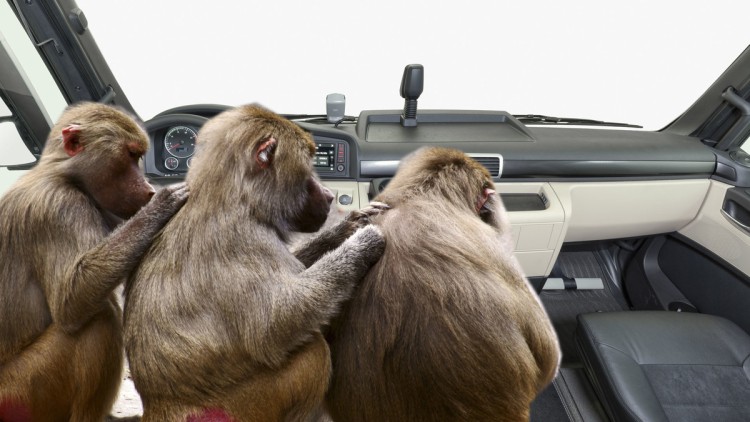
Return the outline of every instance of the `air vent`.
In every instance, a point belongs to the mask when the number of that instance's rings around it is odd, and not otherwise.
[[[469,155],[483,166],[488,169],[492,177],[500,177],[502,173],[503,161],[502,155],[498,154],[474,154],[470,153]]]

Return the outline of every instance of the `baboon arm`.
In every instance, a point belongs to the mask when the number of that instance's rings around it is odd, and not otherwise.
[[[59,299],[51,301],[53,317],[63,328],[70,332],[76,331],[104,306],[106,298],[111,292],[136,266],[151,243],[154,236],[181,207],[187,198],[187,188],[183,185],[175,185],[161,190],[156,196],[133,217],[124,223],[94,247],[80,255],[69,264],[63,276],[63,282],[57,286]]]
[[[294,347],[309,336],[311,332],[319,330],[338,312],[341,302],[349,298],[353,286],[361,280],[369,269],[382,255],[385,243],[379,229],[374,226],[368,226],[359,230],[338,248],[322,256],[319,260],[288,283],[283,283],[276,292],[272,306],[272,320],[268,326],[273,327],[274,333],[270,333],[270,338],[275,338],[279,347]]]
[[[327,229],[298,246],[293,251],[294,256],[308,268],[316,262],[326,253],[336,248],[355,232],[358,226],[354,223],[347,220],[342,220],[341,222]]]
[[[370,205],[364,208],[350,212],[345,219],[295,248],[293,252],[296,258],[300,261],[308,268],[312,265],[326,253],[338,247],[358,229],[370,224],[371,219],[389,209],[388,205],[380,202],[372,202]]]

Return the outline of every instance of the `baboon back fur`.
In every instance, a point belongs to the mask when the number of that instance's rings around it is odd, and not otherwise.
[[[383,257],[370,271],[334,323],[328,336],[331,346],[334,372],[327,400],[328,408],[335,421],[528,421],[531,400],[555,377],[561,356],[555,332],[540,302],[525,278],[512,250],[509,226],[504,208],[485,169],[461,152],[442,148],[425,148],[406,158],[387,187],[375,200],[389,204],[391,210],[373,220],[382,230],[387,242]]]

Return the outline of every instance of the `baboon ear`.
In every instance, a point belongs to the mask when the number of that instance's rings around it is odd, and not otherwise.
[[[264,169],[270,166],[273,160],[274,155],[277,143],[276,139],[272,137],[268,137],[259,146],[255,156],[256,162],[260,167],[260,168]]]
[[[76,155],[84,149],[84,147],[81,143],[79,138],[82,127],[76,124],[71,124],[62,129],[62,137],[63,147],[66,153],[71,157]]]
[[[488,187],[483,187],[482,191],[477,200],[476,207],[476,211],[481,214],[483,210],[487,208],[487,202],[491,196],[496,192],[494,190]]]

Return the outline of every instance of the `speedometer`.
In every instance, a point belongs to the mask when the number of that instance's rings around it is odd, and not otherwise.
[[[196,132],[192,129],[186,126],[175,126],[168,131],[164,139],[164,145],[167,152],[173,156],[179,158],[186,158],[192,156],[195,150]]]

